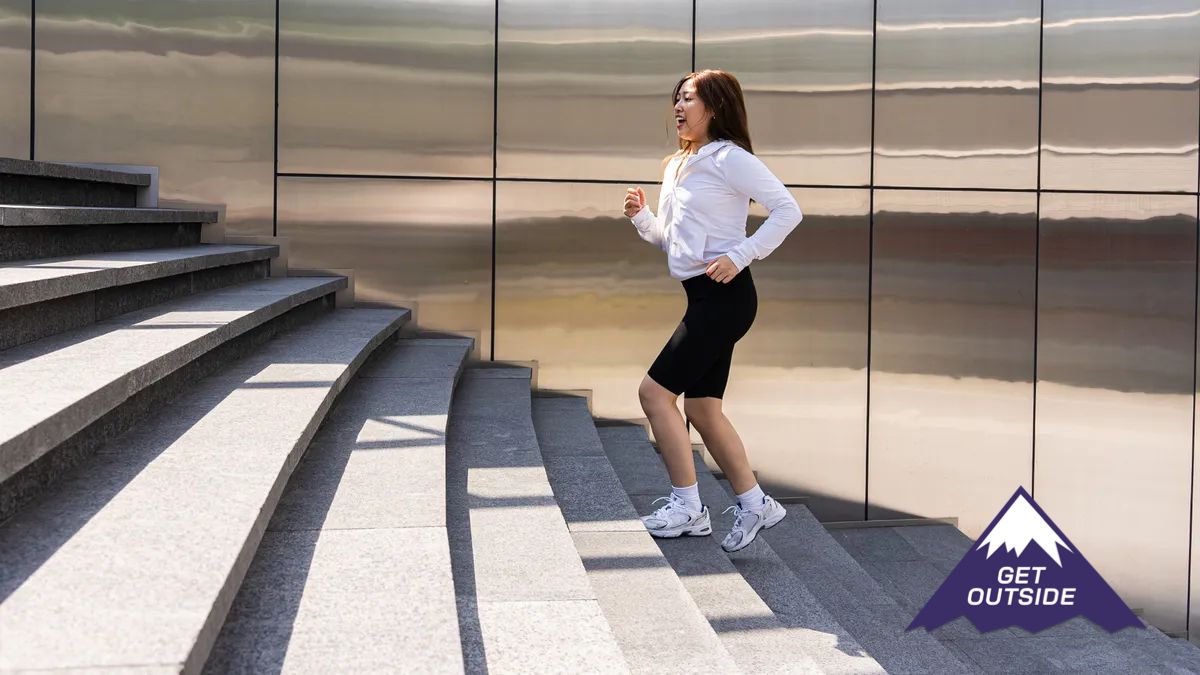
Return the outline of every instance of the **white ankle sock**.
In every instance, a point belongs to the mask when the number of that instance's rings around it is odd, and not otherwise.
[[[756,512],[761,512],[764,507],[764,500],[765,494],[757,482],[751,489],[743,493],[737,495],[738,502],[741,507]]]
[[[686,487],[680,487],[672,486],[672,493],[682,499],[689,509],[698,512],[702,511],[702,504],[699,495],[698,486],[698,482]]]

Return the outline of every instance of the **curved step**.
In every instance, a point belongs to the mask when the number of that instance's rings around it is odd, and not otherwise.
[[[277,246],[198,245],[190,247],[129,251],[0,263],[0,350],[4,349],[177,297],[265,277],[269,274],[269,260],[278,254]]]
[[[138,188],[150,188],[153,177],[149,174],[0,157],[0,203],[45,205],[66,204],[115,207],[137,205]]]
[[[402,664],[406,670],[426,672],[461,672],[463,668],[445,517],[446,481],[446,429],[453,391],[474,342],[470,338],[409,338],[379,349],[336,404],[292,476],[206,665],[206,672],[383,672]]]
[[[299,305],[344,289],[347,279],[310,277],[262,280],[177,300],[0,352],[0,409],[6,412],[0,419],[0,481],[5,481],[143,389],[223,343]]]
[[[58,206],[0,205],[0,227],[43,227],[81,225],[171,225],[183,223],[215,223],[219,217],[219,212],[208,210],[143,208]]]
[[[600,606],[548,482],[531,417],[530,368],[468,368],[454,397],[447,436],[448,456],[447,522],[466,672],[630,672]]]
[[[147,421],[103,448],[93,462],[73,474],[56,493],[47,495],[0,527],[0,635],[0,670],[68,668],[107,671],[145,666],[196,673],[203,664],[291,472],[335,398],[368,355],[409,317],[406,310],[339,310],[276,339],[255,354],[206,379]]]
[[[682,672],[735,672],[734,661],[642,524],[608,460],[584,398],[572,396],[536,396],[532,401],[533,421],[550,483],[604,614],[633,673]]]

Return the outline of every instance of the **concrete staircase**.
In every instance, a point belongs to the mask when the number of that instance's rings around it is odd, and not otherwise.
[[[1009,629],[982,635],[960,620],[931,633],[903,629],[971,543],[951,526],[826,528],[801,504],[788,504],[789,516],[742,552],[725,554],[718,542],[730,524],[731,491],[697,459],[701,495],[714,514],[713,537],[653,540],[637,518],[670,489],[665,470],[641,423],[594,419],[586,397],[538,390],[532,368],[471,362],[472,340],[402,331],[408,310],[338,308],[333,300],[345,279],[269,277],[276,247],[200,243],[200,227],[216,213],[140,208],[149,179],[141,175],[0,159],[0,198],[20,202],[0,206],[0,595],[0,673],[28,671],[242,673],[472,672],[1119,673],[1200,673],[1200,650],[1152,629],[1109,634],[1078,620],[1035,635]]]

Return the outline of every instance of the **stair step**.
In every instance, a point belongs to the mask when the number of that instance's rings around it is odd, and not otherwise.
[[[737,666],[643,525],[606,456],[589,411],[586,398],[571,396],[533,398],[531,413],[549,480],[598,600],[631,670],[636,673],[677,672],[733,672]]]
[[[880,672],[878,665],[849,648],[838,654],[826,652],[842,649],[835,636],[814,634],[821,628],[800,625],[792,616],[779,617],[741,573],[720,545],[721,530],[720,515],[710,513],[714,523],[713,536],[654,540],[743,672]],[[597,429],[606,453],[639,513],[649,513],[655,509],[654,499],[669,494],[671,483],[661,459],[653,450],[642,425],[606,426]],[[710,510],[718,503],[708,503]]]
[[[0,227],[40,227],[82,225],[128,225],[198,223],[212,223],[218,220],[219,212],[206,210],[110,207],[0,205]]]
[[[209,268],[270,259],[278,255],[278,246],[224,245],[206,245],[200,246],[90,254],[81,256],[8,262],[0,265],[0,310],[112,287],[128,285]]]
[[[1146,630],[1127,628],[1111,634],[1084,618],[1078,617],[1031,635],[1020,628],[1006,628],[982,633],[963,618],[929,632],[945,645],[974,659],[985,672],[1000,672],[1002,667],[1042,672],[1066,671],[1081,668],[1097,673],[1160,672],[1200,673],[1200,648],[1172,639],[1149,625]],[[910,615],[915,615],[973,544],[967,536],[951,525],[838,529],[830,533]]]
[[[160,381],[212,349],[300,305],[346,288],[346,278],[309,277],[263,280],[175,300],[0,352],[0,409],[6,412],[0,419],[0,481],[6,481],[97,420],[154,383]]]
[[[269,274],[269,260],[279,254],[276,246],[201,245],[192,247],[117,252],[47,259],[0,263],[0,346],[1,350],[180,296],[265,277]]]
[[[455,393],[447,435],[447,520],[465,666],[468,672],[516,672],[536,669],[541,672],[630,672],[600,606],[548,482],[531,417],[531,368],[469,368]]]
[[[395,346],[382,346],[362,369],[328,416],[290,480],[205,667],[207,672],[351,672],[384,671],[403,663],[405,670],[461,672],[463,667],[445,517],[445,434],[453,390],[473,344],[472,339],[400,339]]]
[[[0,634],[5,635],[0,669],[71,668],[107,671],[144,666],[194,673],[204,663],[288,477],[333,401],[372,350],[397,330],[409,314],[405,310],[340,310],[279,337],[255,354],[206,379],[155,416],[103,448],[90,464],[73,473],[55,493],[46,495],[0,527],[0,550],[5,551],[5,565],[0,568]]]
[[[136,205],[138,189],[150,187],[152,176],[148,174],[0,157],[0,203],[40,205],[81,205],[115,207]]]
[[[759,532],[759,536],[792,571],[798,579],[841,626],[889,673],[960,673],[979,672],[975,662],[941,643],[923,630],[905,631],[913,615],[898,605],[860,565],[839,545],[804,504],[787,504],[788,516],[770,529]],[[723,486],[730,500],[734,499],[733,489],[725,482]]]

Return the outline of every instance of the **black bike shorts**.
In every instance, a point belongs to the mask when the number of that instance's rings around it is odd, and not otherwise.
[[[687,308],[682,320],[649,369],[648,374],[656,382],[676,395],[684,394],[686,398],[723,397],[728,379],[734,345],[750,328],[757,313],[757,294],[748,265],[727,283],[716,282],[704,273],[681,281],[687,296]]]

